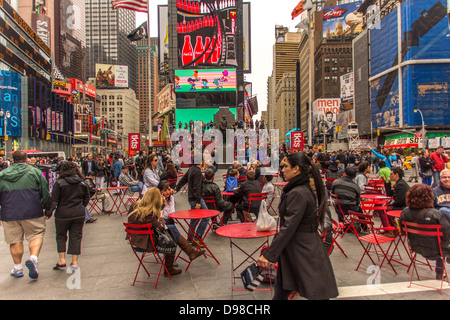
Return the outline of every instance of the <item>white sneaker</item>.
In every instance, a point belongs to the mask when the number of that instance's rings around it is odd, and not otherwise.
[[[23,277],[23,269],[17,269],[13,268],[11,271],[11,276],[13,276],[17,278],[22,277]]]
[[[29,277],[34,280],[37,280],[38,276],[38,273],[37,262],[33,261],[32,259],[28,259],[25,263],[26,266],[29,270]]]

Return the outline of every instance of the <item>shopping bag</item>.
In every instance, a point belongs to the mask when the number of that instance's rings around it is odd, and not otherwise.
[[[277,227],[277,223],[275,219],[268,213],[266,201],[262,199],[261,203],[257,221],[256,222],[256,231],[262,232],[264,231],[268,231],[275,230]]]
[[[241,278],[243,282],[244,286],[245,289],[249,291],[253,291],[260,285],[264,278],[261,274],[259,267],[254,263],[253,263],[244,270],[241,274]]]

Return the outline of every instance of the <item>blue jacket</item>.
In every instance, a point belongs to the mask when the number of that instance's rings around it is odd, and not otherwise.
[[[122,172],[122,162],[119,160],[117,160],[114,164],[113,170],[114,172],[114,176],[117,180],[118,178]]]
[[[385,161],[386,167],[389,167],[387,168],[392,169],[391,165],[393,161],[397,161],[397,157],[398,156],[394,155],[387,157],[385,155],[377,153],[374,149],[371,148],[372,153],[378,158],[383,161]]]
[[[229,192],[233,192],[233,189],[239,187],[238,183],[238,179],[235,177],[228,177],[227,179],[226,177],[226,181],[225,185],[226,185],[225,191]]]

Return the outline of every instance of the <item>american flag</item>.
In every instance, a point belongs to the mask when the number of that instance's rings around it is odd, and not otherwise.
[[[148,7],[147,0],[112,0],[112,3],[113,9],[117,9],[121,8],[140,12],[148,12]]]

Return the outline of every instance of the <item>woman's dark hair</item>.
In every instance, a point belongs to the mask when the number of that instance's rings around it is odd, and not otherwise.
[[[166,165],[167,170],[166,171],[169,175],[169,176],[173,178],[177,178],[178,175],[174,165],[172,162],[168,162]]]
[[[66,161],[62,161],[61,164],[59,173],[59,177],[60,179],[71,176],[78,176],[82,179],[84,179],[85,178],[78,165],[74,162]]]
[[[359,174],[360,173],[364,173],[369,166],[368,162],[363,162],[359,164],[357,168]]]
[[[432,189],[430,186],[423,184],[417,184],[412,186],[409,190],[406,195],[406,203],[409,208],[414,209],[421,209],[430,208],[434,206],[434,198]]]
[[[287,155],[286,159],[292,167],[299,166],[301,175],[307,175],[309,180],[310,177],[313,178],[315,186],[315,191],[317,196],[318,202],[318,209],[317,216],[319,225],[323,224],[328,205],[328,201],[324,185],[321,174],[317,166],[311,162],[311,160],[302,152],[295,152]]]
[[[157,155],[154,153],[153,153],[149,155],[148,154],[145,166],[144,171],[148,168],[152,169],[152,164],[153,160]]]
[[[380,168],[384,168],[385,166],[385,161],[381,160],[382,161],[379,161],[378,165]]]
[[[166,188],[171,186],[169,182],[167,180],[163,180],[159,183],[158,188],[161,192]]]

